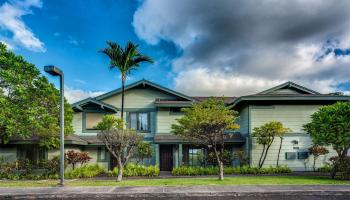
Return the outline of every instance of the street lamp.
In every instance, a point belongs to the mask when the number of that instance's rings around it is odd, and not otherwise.
[[[60,78],[60,185],[63,186],[64,184],[64,163],[65,159],[64,152],[64,75],[63,71],[58,68],[54,66],[50,65],[51,66],[46,66],[44,67],[44,71],[54,76],[59,76]]]

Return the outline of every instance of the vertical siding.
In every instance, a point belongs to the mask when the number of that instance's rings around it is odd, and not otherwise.
[[[247,136],[249,131],[249,111],[248,107],[246,107],[240,111],[239,116],[240,133],[245,136]]]
[[[77,134],[78,135],[82,133],[82,112],[77,112],[79,113],[74,113],[73,118],[73,123],[72,121],[73,126],[74,134]]]
[[[280,164],[286,164],[293,170],[299,171],[312,170],[312,159],[304,160],[285,160],[285,152],[305,152],[308,148],[312,146],[312,139],[307,135],[303,129],[303,124],[307,123],[311,120],[310,116],[318,109],[319,105],[275,105],[273,106],[251,106],[250,118],[251,122],[250,131],[252,132],[253,128],[263,125],[265,123],[272,121],[279,121],[292,130],[292,133],[288,133],[284,138],[284,139],[280,156]],[[276,138],[270,149],[264,164],[264,167],[272,166],[276,166],[278,150],[280,142],[279,143],[279,138]],[[251,162],[252,166],[257,166],[259,161],[260,156],[262,149],[262,145],[257,144],[255,139],[252,137],[251,156]],[[325,156],[320,157],[317,163],[317,167],[321,167],[327,162],[330,157],[335,155],[333,150],[329,149],[331,153]],[[298,145],[299,149],[293,149],[293,140],[299,141]]]

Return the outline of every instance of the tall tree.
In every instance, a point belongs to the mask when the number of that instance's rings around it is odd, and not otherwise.
[[[141,62],[148,62],[153,63],[153,61],[150,57],[143,55],[139,52],[138,45],[136,45],[129,41],[125,47],[123,48],[118,44],[114,42],[108,41],[107,42],[108,47],[100,51],[101,52],[109,57],[110,61],[110,65],[109,65],[111,69],[116,68],[118,69],[121,75],[122,92],[121,113],[121,117],[123,121],[124,119],[124,104],[125,88],[125,84],[126,78],[130,75],[131,71],[136,69],[139,68]]]
[[[111,155],[115,157],[117,161],[118,173],[117,180],[118,182],[122,181],[124,167],[128,162],[130,158],[135,152],[137,148],[142,141],[143,140],[143,136],[137,133],[131,129],[123,129],[124,125],[123,120],[119,119],[112,115],[105,115],[100,123],[99,122],[96,129],[101,130],[97,137],[103,142],[108,150],[111,154]]]
[[[264,145],[263,146],[258,165],[259,168],[262,168],[263,165],[267,156],[269,150],[271,146],[274,141],[275,137],[283,137],[283,136],[289,129],[284,127],[282,123],[280,122],[275,121],[271,121],[271,122],[266,123],[259,127],[254,127],[252,136],[256,138],[258,144]],[[278,153],[277,164],[278,165],[279,156],[281,148],[282,143],[282,139],[281,139],[280,144],[280,148]]]
[[[172,125],[172,132],[177,135],[181,136],[190,141],[196,143],[206,146],[214,151],[215,156],[219,167],[219,179],[222,180],[224,179],[224,174],[223,170],[225,154],[225,140],[230,138],[231,135],[227,133],[227,130],[234,130],[239,128],[239,125],[235,123],[238,118],[238,113],[225,105],[222,99],[213,98],[209,98],[209,99],[199,103],[197,103],[188,108],[183,108],[184,116],[176,120],[178,123]]]
[[[59,144],[59,95],[59,91],[51,84],[47,80],[34,65],[27,62],[20,56],[16,56],[13,52],[7,50],[5,45],[0,42],[0,137],[1,143],[7,143],[13,138],[26,139],[32,137],[38,138],[40,146],[48,148],[56,148]],[[73,133],[72,122],[73,116],[73,112],[67,101],[65,101],[65,134]]]
[[[324,106],[320,107],[318,111],[317,111],[311,115],[311,122],[304,125],[304,128],[311,137],[314,144],[322,146],[332,146],[338,155],[338,159],[334,164],[331,174],[332,178],[335,178],[338,167],[344,162],[347,152],[350,147],[350,102],[339,102],[332,105]]]

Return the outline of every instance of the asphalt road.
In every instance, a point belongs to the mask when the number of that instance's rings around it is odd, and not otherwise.
[[[124,200],[137,199],[168,199],[166,200],[185,199],[212,200],[219,199],[262,200],[266,199],[273,200],[284,200],[288,199],[299,200],[324,200],[322,199],[333,200],[338,199],[345,200],[350,199],[350,185],[316,185],[314,186],[202,186],[180,187],[57,187],[35,188],[0,188],[0,199],[86,199],[120,199]]]

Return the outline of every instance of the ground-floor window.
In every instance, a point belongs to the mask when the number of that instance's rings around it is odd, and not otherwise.
[[[47,156],[47,150],[38,146],[39,145],[19,145],[17,148],[17,158],[21,160],[23,160],[27,159],[31,161],[32,163],[32,164],[36,165],[40,163],[40,161],[45,160],[46,160]]]
[[[189,165],[192,166],[201,166],[205,163],[203,163],[204,157],[204,149],[200,148],[189,148],[189,153],[188,151],[189,157]]]

